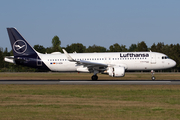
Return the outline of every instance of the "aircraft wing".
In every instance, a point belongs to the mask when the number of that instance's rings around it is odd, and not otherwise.
[[[93,62],[81,60],[76,62],[79,63],[77,64],[84,65],[86,67],[108,67],[108,65],[100,63]]]
[[[86,61],[82,60],[78,61],[74,60],[66,51],[66,50],[63,49],[63,51],[69,61],[74,62],[76,62],[77,66],[79,65],[83,65],[83,67],[87,67],[89,70],[96,70],[94,69],[101,71],[106,70],[104,69],[108,67],[108,65],[106,64],[101,63]]]

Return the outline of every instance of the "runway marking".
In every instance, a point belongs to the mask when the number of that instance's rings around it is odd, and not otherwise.
[[[52,85],[56,84],[63,85],[180,85],[180,80],[161,80],[155,81],[139,80],[137,81],[133,80],[129,80],[113,81],[108,81],[104,80],[96,81],[78,80],[80,81],[76,80],[60,80],[62,81],[56,80],[0,80],[0,84],[21,84],[38,85]]]
[[[64,84],[75,85],[166,85],[170,84],[168,85],[175,84],[170,81],[60,81],[60,84]],[[176,82],[176,84],[180,84],[180,82]]]

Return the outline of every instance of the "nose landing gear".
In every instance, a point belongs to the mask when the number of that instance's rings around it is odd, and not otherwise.
[[[155,71],[151,70],[152,76],[151,78],[154,82],[155,79],[154,72]]]

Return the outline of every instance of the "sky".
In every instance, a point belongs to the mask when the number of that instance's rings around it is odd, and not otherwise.
[[[52,46],[51,40],[56,34],[60,39],[61,43],[61,47],[65,47],[74,43],[81,43],[86,47],[94,45],[102,46],[108,49],[110,45],[117,43],[120,45],[126,45],[126,49],[132,44],[136,44],[139,42],[144,41],[149,48],[155,43],[162,42],[167,45],[180,43],[180,0],[2,0],[0,6],[0,47],[5,48],[7,47],[9,52],[11,49],[10,43],[6,28],[9,27],[15,27],[28,42],[33,46],[38,44],[48,48]]]

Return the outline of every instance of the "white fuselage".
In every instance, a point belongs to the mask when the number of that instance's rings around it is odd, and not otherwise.
[[[97,63],[107,64],[109,66],[121,66],[125,68],[127,70],[150,70],[165,69],[170,68],[176,65],[176,62],[173,60],[169,58],[164,54],[155,52],[111,52],[107,53],[75,53],[69,54],[71,57],[77,61],[83,60],[86,61]],[[41,59],[46,65],[50,70],[55,71],[81,71],[81,68],[80,70],[77,68],[81,67],[79,65],[77,66],[76,62],[70,62],[65,55],[65,54],[58,53],[54,54],[42,54],[38,53],[38,54]],[[38,64],[41,65],[40,61]]]

